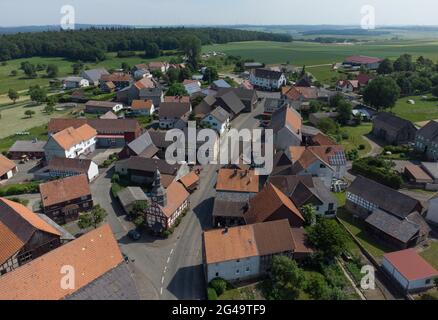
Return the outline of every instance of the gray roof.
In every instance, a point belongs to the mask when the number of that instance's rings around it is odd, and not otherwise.
[[[267,107],[272,108],[276,108],[278,109],[286,105],[287,104],[285,100],[274,98],[266,98],[265,100],[264,107],[267,108]]]
[[[213,84],[215,87],[220,88],[229,88],[231,87],[225,80],[221,79],[214,81]]]
[[[273,130],[275,134],[276,133],[280,130],[285,127],[295,134],[297,134],[297,130],[300,128],[293,128],[288,124],[287,119],[287,113],[289,109],[291,111],[290,112],[294,113],[297,118],[298,116],[301,120],[301,116],[294,108],[290,108],[286,106],[281,107],[283,108],[278,109],[272,114],[271,118],[271,122],[269,126],[269,128]]]
[[[166,138],[166,131],[160,131],[152,130],[148,130],[148,131],[153,142],[155,146],[156,146],[159,148],[166,148],[169,146],[174,142],[171,141],[166,141],[165,136]]]
[[[61,236],[60,239],[63,240],[68,240],[68,241],[76,239],[75,238],[75,237],[65,229],[59,225],[47,216],[44,214],[38,214],[38,216],[44,220],[60,232]]]
[[[431,141],[438,142],[438,122],[437,122],[433,120],[426,125],[420,129],[417,133],[417,135],[420,135],[425,138]]]
[[[438,179],[438,163],[436,162],[422,162],[421,165],[424,170],[434,179]]]
[[[87,79],[89,79],[93,81],[99,81],[102,75],[108,75],[109,73],[107,70],[102,68],[103,69],[96,69],[84,70],[81,74],[81,76]]]
[[[128,144],[128,146],[136,155],[140,155],[148,157],[152,157],[157,151],[158,153],[158,149],[154,144],[150,135],[148,131],[146,131],[146,132]]]
[[[222,88],[218,90],[217,96],[219,97],[231,91],[235,93],[238,97],[240,99],[243,101],[248,100],[250,101],[257,98],[257,91],[255,90],[248,89],[241,87],[237,88]]]
[[[9,152],[44,152],[44,146],[45,146],[47,142],[45,141],[33,141],[29,140],[29,141],[24,140],[20,140],[15,142],[9,150]]]
[[[140,300],[140,296],[138,291],[131,271],[126,263],[122,263],[95,280],[66,297],[66,300]]]
[[[376,205],[383,210],[398,216],[404,218],[414,211],[418,211],[417,208],[421,205],[419,201],[395,190],[391,188],[374,181],[361,176],[358,176],[350,186],[347,191],[360,197]]]
[[[63,80],[70,82],[79,82],[83,80],[84,79],[83,77],[71,76],[69,77],[67,77]]]
[[[212,111],[211,111],[209,115],[210,115],[216,119],[221,123],[223,123],[227,121],[230,117],[230,115],[226,110],[219,106]]]
[[[64,171],[87,174],[91,164],[94,161],[87,159],[69,158],[53,157],[48,164],[47,169],[53,171]]]
[[[214,200],[213,212],[213,216],[241,217],[243,218],[243,215],[247,209],[249,200],[253,196],[248,193],[226,192],[217,192],[216,196]]]
[[[386,234],[404,243],[406,243],[416,235],[420,230],[420,225],[413,222],[407,219],[402,219],[379,209],[376,209],[365,221],[369,224]]]
[[[165,160],[159,159],[154,159],[135,156],[124,160],[120,160],[119,163],[124,163],[129,170],[134,170],[148,173],[152,176],[155,176],[155,171],[159,170],[161,174],[172,175],[176,175],[181,165],[177,164],[173,165],[168,164]]]
[[[379,112],[375,117],[373,121],[374,122],[378,121],[382,123],[386,128],[391,129],[395,131],[403,130],[407,127],[414,127],[414,125],[409,121],[401,118],[389,113],[385,112]]]
[[[118,196],[120,202],[121,202],[122,206],[126,208],[137,201],[147,201],[148,199],[144,191],[139,187],[127,187],[119,192],[117,196]]]
[[[190,103],[174,102],[163,102],[160,104],[159,113],[159,117],[178,118],[180,118],[186,115],[190,112]]]
[[[254,71],[255,76],[259,78],[263,78],[273,80],[279,80],[283,73],[279,71],[270,70],[270,69],[261,68],[259,69],[255,69],[255,73]]]
[[[216,99],[221,99],[232,112],[237,115],[238,114],[243,110],[245,109],[245,106],[240,99],[233,90],[228,92],[220,96],[215,96],[218,98]]]

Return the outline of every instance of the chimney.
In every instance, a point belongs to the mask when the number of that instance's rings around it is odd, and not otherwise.
[[[328,147],[326,150],[326,152],[327,154],[331,152],[332,151],[332,147]]]
[[[227,225],[223,231],[223,234],[228,234],[228,227]]]

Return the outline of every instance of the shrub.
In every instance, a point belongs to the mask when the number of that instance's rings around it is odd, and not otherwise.
[[[208,289],[207,287],[207,292],[208,300],[217,300],[218,298],[216,291],[214,289],[209,287]]]
[[[349,139],[349,133],[345,131],[341,133],[341,136],[343,140],[345,140]]]
[[[359,150],[365,150],[366,146],[364,144],[360,144],[359,146]]]
[[[0,197],[18,195],[23,194],[34,193],[38,193],[39,191],[39,182],[33,181],[31,182],[18,184],[14,184],[6,186],[0,188]]]
[[[120,182],[120,178],[118,174],[116,173],[114,174],[113,175],[111,179],[111,182],[114,183],[118,183]]]
[[[399,189],[402,184],[402,179],[397,173],[392,170],[392,162],[387,161],[380,158],[374,158],[370,157],[360,159],[353,162],[353,172],[359,174],[388,186],[395,189]]]
[[[227,288],[227,282],[224,280],[220,278],[214,278],[210,283],[210,287],[213,288],[218,296],[222,295],[226,290]]]
[[[117,198],[118,192],[119,192],[123,189],[122,188],[118,183],[113,183],[111,187],[111,192],[113,196],[113,197]]]

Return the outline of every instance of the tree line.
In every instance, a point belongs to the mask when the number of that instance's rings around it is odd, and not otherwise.
[[[148,29],[118,28],[95,28],[83,30],[51,31],[32,33],[22,33],[0,36],[0,61],[37,56],[52,57],[62,57],[73,60],[90,61],[100,61],[106,58],[105,52],[134,51],[178,50],[185,45],[181,39],[189,35],[197,37],[202,45],[244,41],[269,41],[288,42],[293,39],[288,35],[234,29],[218,28],[152,28]]]

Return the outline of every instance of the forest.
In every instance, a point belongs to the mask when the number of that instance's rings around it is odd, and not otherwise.
[[[202,45],[213,44],[221,44],[230,42],[253,41],[268,41],[289,42],[293,40],[290,35],[222,28],[151,28],[147,29],[125,28],[115,28],[93,28],[84,30],[56,31],[51,31],[31,33],[19,33],[0,36],[0,61],[38,56],[47,57],[61,57],[73,60],[90,61],[101,61],[106,59],[106,52],[131,51],[143,51],[148,47],[157,45],[160,50],[178,50],[182,45],[181,41],[188,35],[194,35],[201,40]]]

